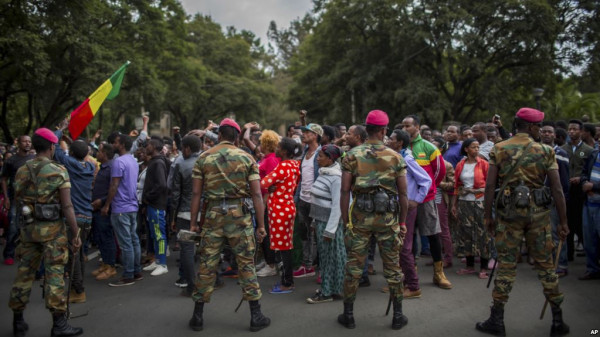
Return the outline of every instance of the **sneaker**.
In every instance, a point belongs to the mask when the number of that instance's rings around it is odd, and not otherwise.
[[[9,257],[5,259],[4,262],[5,265],[13,265],[14,263],[14,259]]]
[[[306,299],[306,302],[310,304],[316,304],[328,302],[334,301],[333,300],[332,296],[325,296],[319,289],[313,296]]]
[[[159,266],[154,260],[151,264],[143,268],[144,271],[152,271],[156,269]]]
[[[139,273],[135,273],[137,274],[134,274],[134,281],[140,281],[144,279],[143,274]]]
[[[403,292],[403,295],[404,299],[419,298],[421,297],[421,290],[419,289],[413,291],[408,288],[405,288]]]
[[[188,286],[188,282],[184,279],[183,278],[179,278],[175,283],[175,287],[176,286],[180,288],[186,288]]]
[[[119,287],[133,285],[135,282],[135,280],[131,278],[122,278],[118,280],[119,281],[109,283],[109,286],[112,287]]]
[[[264,260],[259,263],[255,265],[256,272],[257,271],[258,271],[265,267],[267,265],[265,261]]]
[[[306,277],[315,276],[316,273],[313,267],[307,268],[304,265],[300,267],[295,271],[293,273],[293,277],[297,278],[301,278]]]
[[[168,269],[166,265],[159,265],[152,271],[151,276],[158,276],[163,275],[167,273],[168,273]]]
[[[276,284],[275,284],[269,292],[269,293],[274,294],[285,294],[292,293],[294,290],[294,286],[286,287],[283,286],[278,283]]]
[[[227,269],[221,273],[221,276],[227,278],[237,278],[238,276],[238,271],[231,268],[232,267],[227,267]]]
[[[272,267],[268,265],[267,265],[255,274],[259,277],[266,277],[273,276],[277,275],[277,269],[276,267]]]

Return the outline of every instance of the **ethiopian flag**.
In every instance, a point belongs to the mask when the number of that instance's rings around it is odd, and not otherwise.
[[[125,74],[125,71],[130,62],[128,61],[123,65],[79,106],[71,114],[69,125],[69,129],[72,139],[77,139],[93,118],[99,109],[99,108],[106,99],[111,100],[115,98],[119,93],[122,81]]]

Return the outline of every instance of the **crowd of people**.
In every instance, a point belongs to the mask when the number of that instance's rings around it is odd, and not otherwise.
[[[102,261],[90,274],[112,287],[131,286],[148,276],[161,277],[169,276],[168,259],[179,259],[175,285],[196,303],[190,325],[195,331],[203,328],[202,310],[214,290],[223,286],[223,277],[237,278],[251,307],[253,332],[268,326],[271,321],[260,312],[258,278],[280,275],[280,280],[268,288],[271,294],[293,293],[295,279],[313,277],[321,288],[305,299],[310,305],[343,299],[345,311],[337,320],[349,329],[355,326],[351,308],[358,288],[370,286],[369,276],[375,274],[374,255],[378,245],[388,286],[380,290],[389,293],[394,305],[393,329],[399,329],[408,322],[401,309],[401,300],[422,297],[416,258],[430,258],[434,284],[443,289],[452,289],[451,279],[473,275],[485,281],[499,264],[491,319],[476,325],[482,332],[505,332],[501,313],[515,275],[505,258],[508,253],[537,267],[554,314],[562,300],[555,278],[569,275],[569,262],[579,255],[586,258],[586,272],[579,280],[600,280],[600,126],[578,120],[546,122],[534,108],[517,112],[513,135],[503,125],[499,116],[471,125],[446,122],[441,130],[429,128],[415,115],[407,116],[392,128],[386,113],[374,109],[362,125],[307,123],[307,112],[303,110],[282,136],[251,121],[241,127],[230,118],[183,134],[177,126],[169,137],[149,135],[147,115],[141,130],[133,130],[128,134],[112,132],[103,141],[100,129],[91,139],[71,139],[65,133],[69,120],[62,121],[53,131],[43,128],[1,147],[2,187],[0,215],[4,265],[20,265],[9,305],[16,314],[12,325],[16,335],[28,329],[22,315],[34,277],[48,284],[46,302],[55,319],[52,335],[79,335],[83,332],[64,321],[64,300],[53,286],[61,284],[64,271],[72,280],[67,302],[84,303],[87,256],[96,247]],[[537,250],[534,233],[510,242],[501,234],[519,220],[510,220],[509,211],[517,213],[531,204],[549,210],[553,241]],[[46,221],[59,227],[27,232],[27,224]],[[560,207],[551,173],[555,171],[567,208]],[[558,256],[558,268],[548,271],[545,249]],[[568,329],[557,311],[553,331],[563,335]],[[50,230],[57,244],[34,248]],[[525,206],[518,205],[519,188],[528,186]],[[496,233],[491,229],[492,203],[496,214]],[[541,155],[518,160],[522,151]],[[44,206],[55,217],[39,218]],[[509,166],[537,167],[514,172]],[[451,276],[447,271],[456,263],[462,264]],[[521,136],[527,146],[512,146]],[[565,208],[568,219],[568,231],[563,226]],[[50,206],[62,204],[62,212]],[[502,167],[508,158],[514,161]]]

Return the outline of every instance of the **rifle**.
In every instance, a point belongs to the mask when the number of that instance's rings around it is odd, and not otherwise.
[[[555,260],[554,265],[554,270],[556,270],[558,266],[559,260],[560,251],[561,251],[563,243],[563,241],[562,239],[559,243],[558,248],[556,252]],[[548,299],[546,298],[540,317],[540,320],[544,320],[543,319],[548,303]]]
[[[77,248],[79,249],[73,250],[73,255],[71,259],[71,264],[68,277],[67,298],[67,318],[71,318],[70,305],[70,296],[72,285],[72,278],[74,273],[75,265],[75,259],[78,257],[79,251],[81,247]],[[78,228],[75,238],[76,239],[80,237],[81,228]]]
[[[489,288],[492,280],[493,278],[494,272],[496,268],[497,264],[497,256],[495,260],[494,258],[494,262],[493,267],[490,273],[487,285],[486,289],[487,288]]]

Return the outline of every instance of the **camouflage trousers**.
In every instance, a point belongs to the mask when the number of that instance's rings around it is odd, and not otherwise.
[[[520,251],[521,244],[524,236],[530,254],[534,261],[535,268],[538,273],[538,278],[542,283],[544,295],[552,306],[560,306],[564,296],[559,290],[558,283],[558,277],[555,272],[552,257],[554,246],[550,222],[549,209],[533,208],[529,215],[519,216],[513,220],[507,221],[503,218],[504,214],[503,210],[498,210],[499,219],[496,228],[496,247],[498,255],[497,275],[492,296],[495,303],[503,305],[507,302],[516,276],[517,257]]]
[[[212,209],[207,212],[205,222],[201,234],[201,241],[199,249],[199,265],[195,283],[195,287],[192,297],[195,302],[203,302],[208,303],[212,294],[221,253],[227,242],[235,255],[238,266],[238,281],[241,286],[244,300],[260,300],[261,292],[257,279],[254,262],[254,257],[256,246],[252,224],[251,215],[242,213],[241,206],[237,208],[229,210],[224,215]]]
[[[16,278],[10,293],[9,306],[13,311],[23,311],[28,303],[36,271],[39,269],[42,258],[45,266],[45,305],[51,312],[66,312],[66,302],[64,276],[64,269],[68,259],[68,242],[63,223],[47,225],[55,228],[43,228],[46,226],[28,225],[21,229],[21,241],[17,247],[16,256],[20,260]],[[55,226],[62,227],[61,230]]]
[[[392,213],[379,214],[362,212],[355,207],[352,212],[352,217],[353,229],[346,229],[345,238],[345,243],[347,255],[347,260],[345,268],[344,287],[344,302],[354,302],[356,298],[359,282],[362,276],[368,252],[369,242],[372,233],[378,242],[381,257],[383,262],[384,276],[387,281],[391,295],[399,300],[403,300],[403,280],[404,276],[399,265],[399,257],[403,242],[399,235],[400,231],[396,215]]]

